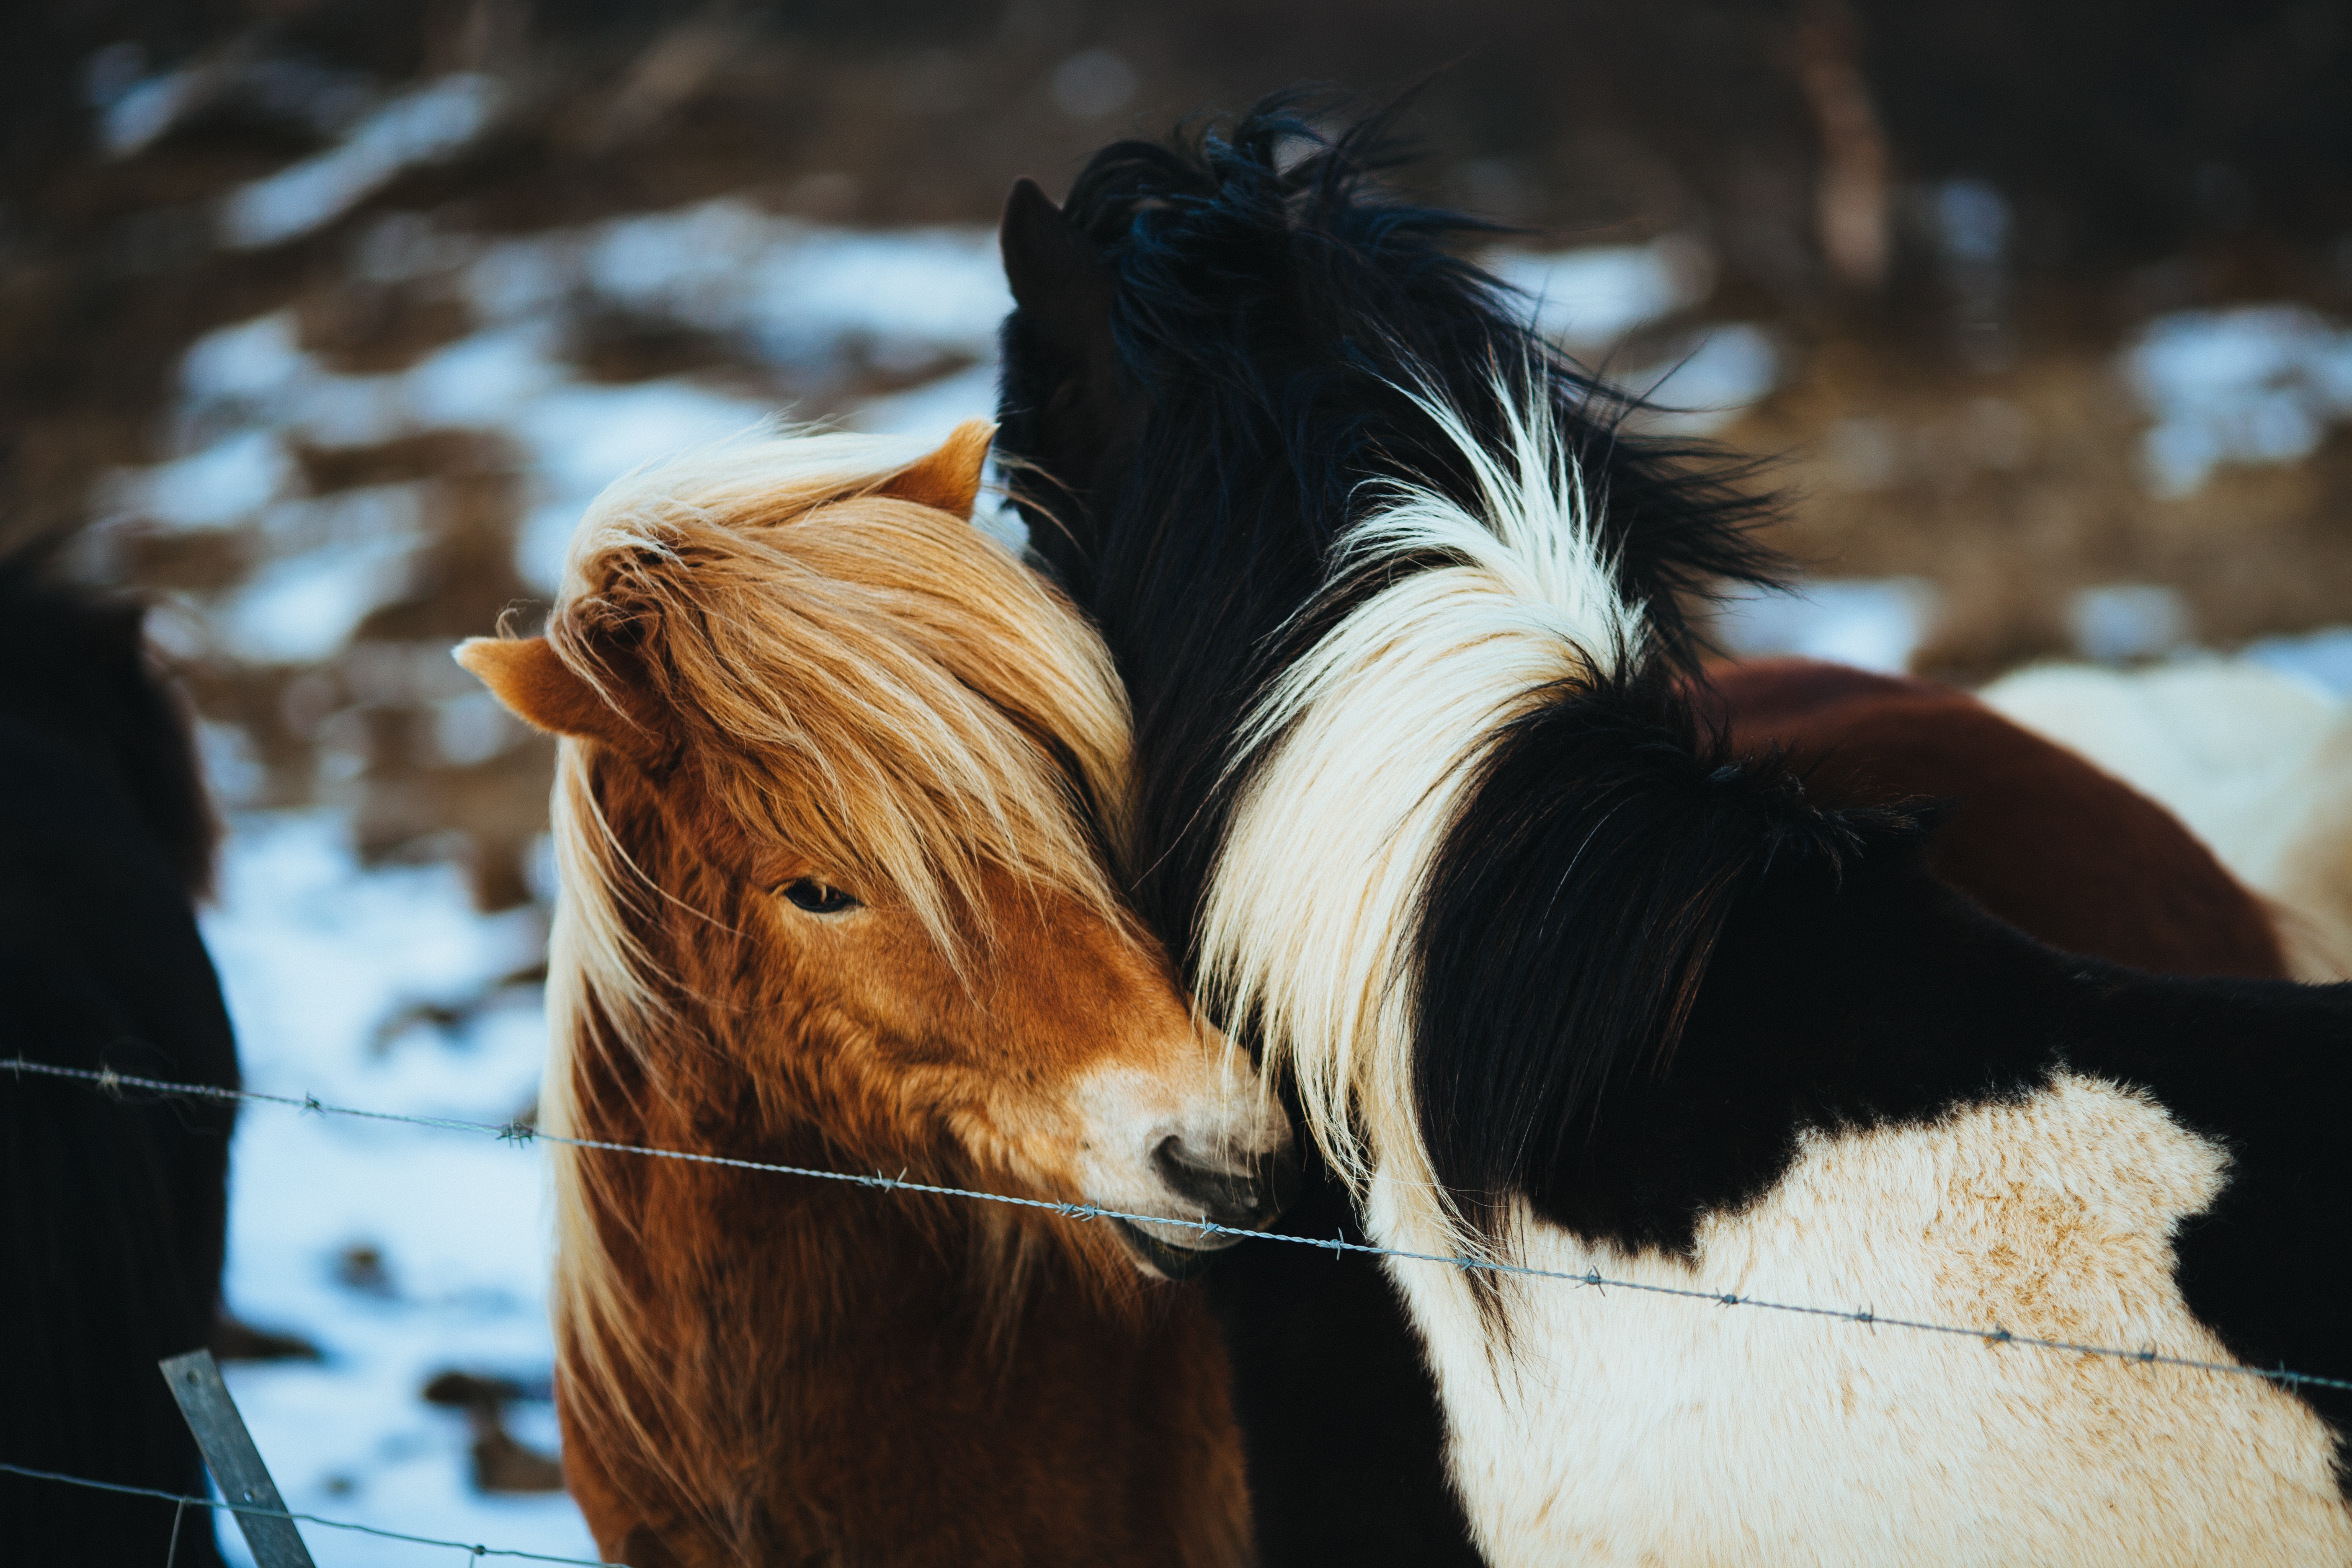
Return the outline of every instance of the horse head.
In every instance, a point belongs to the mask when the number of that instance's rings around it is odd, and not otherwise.
[[[551,1110],[610,1137],[620,1098],[753,1109],[728,1154],[812,1143],[840,1168],[1150,1216],[1065,1233],[1099,1262],[1118,1255],[1083,1236],[1109,1229],[1145,1272],[1181,1276],[1230,1240],[1194,1223],[1253,1229],[1271,1221],[1290,1158],[1287,1126],[1248,1060],[1196,1015],[1164,952],[1125,908],[1111,870],[1128,838],[1129,723],[1124,695],[1099,639],[1063,599],[967,521],[992,433],[975,422],[920,459],[876,471],[888,446],[870,437],[803,436],[751,442],[616,485],[582,527],[546,637],[467,642],[457,655],[517,714],[562,738],[556,829],[563,879],[555,944],[557,1046],[574,1058],[551,1087]]]

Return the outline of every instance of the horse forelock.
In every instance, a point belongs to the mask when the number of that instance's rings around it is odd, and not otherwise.
[[[746,834],[791,844],[844,879],[863,878],[859,897],[901,899],[949,953],[989,934],[979,878],[991,868],[1075,896],[1108,914],[1118,905],[1102,862],[1125,848],[1131,757],[1126,698],[1097,637],[1055,593],[964,520],[872,490],[905,455],[898,444],[869,437],[799,436],[743,443],[639,476],[601,499],[577,535],[550,636],[565,662],[599,685],[618,679],[602,644],[622,632],[653,705],[674,729],[691,787]]]

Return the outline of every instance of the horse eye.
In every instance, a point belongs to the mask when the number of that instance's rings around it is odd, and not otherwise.
[[[786,885],[781,889],[783,897],[799,909],[816,914],[837,913],[857,906],[860,901],[844,891],[814,879],[801,879]]]

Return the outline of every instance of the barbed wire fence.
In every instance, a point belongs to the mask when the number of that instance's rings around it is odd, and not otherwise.
[[[114,1493],[174,1502],[183,1510],[193,1507],[225,1510],[235,1514],[303,1522],[415,1544],[465,1552],[472,1558],[503,1558],[572,1565],[576,1568],[628,1568],[594,1559],[575,1558],[419,1535],[308,1513],[85,1478],[0,1461],[0,1473]]]
[[[518,1120],[500,1123],[336,1105],[316,1098],[173,1081],[98,1069],[72,1068],[15,1058],[0,1059],[0,1070],[88,1083],[108,1094],[139,1091],[167,1098],[270,1105],[297,1110],[489,1137],[518,1145],[542,1142],[577,1149],[851,1184],[882,1192],[914,1193],[1044,1211],[1080,1222],[1105,1219],[1189,1230],[1204,1237],[1293,1245],[1342,1256],[1352,1254],[1706,1303],[1975,1340],[1992,1345],[2112,1359],[2120,1363],[2255,1378],[2282,1387],[2352,1391],[2352,1380],[2168,1354],[2150,1345],[2134,1348],[2082,1343],[2014,1332],[2000,1325],[1955,1325],[1881,1313],[1868,1308],[1843,1309],[1580,1272],[1544,1269],[1496,1259],[1394,1249],[1334,1237],[1327,1239],[1123,1211],[1089,1204],[1034,1198],[921,1182],[879,1173],[861,1173],[551,1133]],[[0,1462],[0,1472],[211,1508],[278,1517],[491,1557],[613,1568],[620,1565],[420,1536],[316,1516],[89,1479]]]

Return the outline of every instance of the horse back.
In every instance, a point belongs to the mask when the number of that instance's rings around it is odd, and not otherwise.
[[[2284,979],[2288,972],[2277,932],[2261,904],[2170,812],[2083,759],[2015,724],[1968,694],[1920,679],[1887,676],[1811,660],[1789,658],[1714,666],[1695,697],[1743,755],[1781,749],[1822,805],[1856,806],[1924,798],[1951,801],[1955,810],[1930,843],[1928,868],[1996,915],[2048,944],[2158,973]]]

